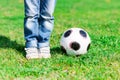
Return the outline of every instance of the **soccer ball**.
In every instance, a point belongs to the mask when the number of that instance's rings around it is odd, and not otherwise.
[[[79,55],[87,53],[87,51],[88,51],[90,46],[91,40],[87,32],[84,30],[80,28],[71,28],[67,30],[62,34],[60,41],[60,44],[62,51],[68,54],[69,55],[75,55],[73,56],[78,55]]]

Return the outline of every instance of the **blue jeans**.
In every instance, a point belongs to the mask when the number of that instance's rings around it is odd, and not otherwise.
[[[26,41],[25,43],[25,47],[27,48],[34,47],[38,48],[45,47],[49,46],[51,33],[53,29],[54,25],[54,19],[53,14],[56,2],[56,0],[24,0],[25,13],[24,24],[24,36]]]

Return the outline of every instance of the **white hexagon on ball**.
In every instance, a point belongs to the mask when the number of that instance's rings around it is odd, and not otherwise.
[[[89,49],[91,42],[90,36],[89,35],[84,29],[80,28],[71,28],[67,30],[62,34],[60,41],[60,45],[62,50],[63,51],[69,55],[79,55],[87,53],[87,52]]]

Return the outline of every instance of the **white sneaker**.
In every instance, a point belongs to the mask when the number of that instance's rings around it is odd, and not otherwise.
[[[38,55],[39,53],[39,57],[46,58],[50,58],[51,56],[50,51],[50,47],[44,47],[37,50],[39,51]]]
[[[38,52],[37,48],[25,48],[26,54],[26,58],[29,59],[40,58],[38,56]]]

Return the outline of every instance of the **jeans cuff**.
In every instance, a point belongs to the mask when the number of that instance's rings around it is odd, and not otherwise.
[[[49,47],[49,42],[46,42],[42,43],[38,43],[38,48],[47,47]]]
[[[26,42],[25,46],[26,44],[26,48],[30,48],[35,47],[37,48],[37,41],[29,41],[31,42]]]

